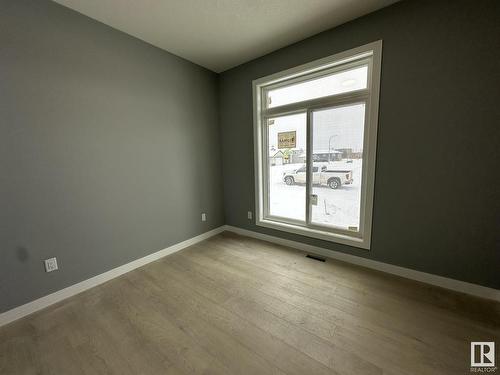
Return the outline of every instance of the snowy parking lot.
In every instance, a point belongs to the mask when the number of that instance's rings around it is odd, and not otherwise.
[[[352,170],[354,182],[350,185],[343,185],[337,189],[332,189],[327,186],[314,185],[312,193],[318,196],[317,205],[312,205],[312,223],[323,225],[329,225],[346,229],[359,226],[362,159],[354,159],[351,164],[346,161],[328,162],[328,169],[341,170]],[[287,164],[270,167],[270,214],[278,216],[300,220],[305,220],[305,212],[306,190],[305,184],[286,185],[283,181],[283,173],[299,169],[304,164]]]

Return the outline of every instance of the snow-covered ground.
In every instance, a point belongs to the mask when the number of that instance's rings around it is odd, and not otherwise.
[[[316,206],[312,206],[312,222],[317,224],[326,225],[331,225],[344,228],[353,227],[359,227],[360,205],[361,181],[362,161],[355,158],[351,164],[344,161],[334,162],[330,163],[329,169],[353,170],[353,184],[349,185],[343,185],[338,189],[334,190],[326,186],[313,186],[313,194],[318,194],[318,201]],[[283,181],[283,172],[296,170],[304,164],[287,164],[289,165],[273,166],[270,167],[270,214],[273,215],[301,220],[305,220],[305,202],[306,190],[305,185],[294,185],[288,186]]]

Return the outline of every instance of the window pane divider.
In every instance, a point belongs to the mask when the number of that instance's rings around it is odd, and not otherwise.
[[[311,222],[311,204],[310,204],[312,189],[312,182],[313,174],[312,170],[313,166],[312,159],[312,142],[311,119],[312,111],[308,108],[306,118],[306,180],[306,198],[305,202],[306,206],[305,208],[306,218],[306,226],[309,226]]]
[[[260,110],[263,118],[275,117],[279,115],[293,114],[295,113],[304,112],[310,109],[314,109],[319,107],[332,106],[354,103],[358,101],[368,99],[370,95],[370,90],[364,89],[342,94],[337,94],[295,103],[267,109]]]

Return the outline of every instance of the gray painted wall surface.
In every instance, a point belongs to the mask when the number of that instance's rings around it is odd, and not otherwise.
[[[500,51],[498,47],[500,32],[500,1],[427,1],[404,1],[270,54],[223,73],[220,79],[220,100],[226,223],[231,225],[431,273],[500,289],[499,192],[500,180],[498,172],[500,136]],[[379,39],[383,40],[383,52],[372,244],[371,252],[255,226],[247,217],[247,210],[254,210],[253,136],[252,109],[252,80]]]
[[[217,75],[209,71],[46,0],[1,0],[0,8],[0,312],[4,311],[224,224],[217,98]],[[57,256],[61,270],[48,274],[44,273],[42,259]],[[208,213],[208,222],[202,223],[199,216],[203,211]]]

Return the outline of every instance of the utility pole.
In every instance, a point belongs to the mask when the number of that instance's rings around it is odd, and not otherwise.
[[[328,157],[328,161],[331,162],[331,142],[333,138],[339,136],[336,134],[329,137]]]

